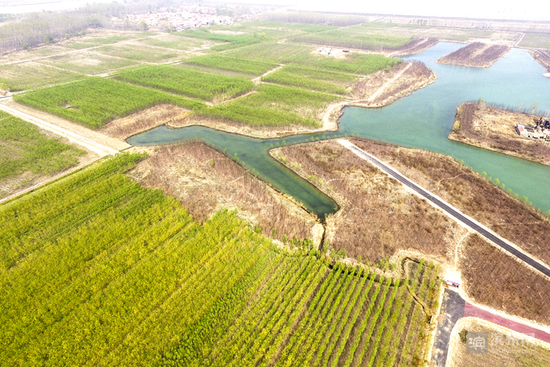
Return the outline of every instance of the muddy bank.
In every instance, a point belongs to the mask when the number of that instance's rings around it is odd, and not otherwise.
[[[492,45],[479,42],[470,44],[436,60],[437,63],[470,67],[483,68],[488,68],[492,66],[492,64],[501,58],[510,50],[510,46],[496,44]]]
[[[549,73],[543,75],[550,77],[550,51],[546,50],[539,49],[532,52],[532,55],[536,61],[540,63]]]
[[[399,48],[393,50],[387,53],[386,52],[387,56],[392,57],[396,57],[409,55],[418,54],[430,48],[438,43],[440,41],[436,38],[429,37],[431,38],[416,38],[409,43]]]
[[[389,71],[381,70],[369,75],[355,83],[353,87],[353,97],[354,101],[349,103],[349,105],[371,108],[378,108],[386,106],[405,96],[409,95],[415,91],[435,82],[437,76],[425,64],[418,62],[402,63],[394,67]]]
[[[448,138],[451,140],[494,151],[550,166],[550,143],[540,139],[532,139],[519,136],[516,130],[516,125],[519,124],[528,126],[535,125],[534,119],[538,120],[541,116],[518,112],[509,111],[476,103],[464,103],[457,108],[453,129]]]

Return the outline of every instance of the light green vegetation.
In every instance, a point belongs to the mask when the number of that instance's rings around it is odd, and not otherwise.
[[[524,37],[518,46],[524,47],[541,48],[550,50],[550,34],[549,34],[526,33]]]
[[[154,66],[148,65],[138,67],[118,72],[115,76],[117,79],[182,95],[207,101],[222,100],[235,97],[243,94],[253,89],[254,85],[251,80],[244,78],[229,77],[224,75],[208,73],[202,71],[171,65]]]
[[[379,50],[395,48],[403,46],[413,40],[411,36],[406,37],[390,35],[381,33],[369,33],[365,32],[365,28],[360,26],[353,26],[351,27],[334,29],[329,31],[307,34],[294,37],[291,40],[304,43],[325,45],[329,46],[351,48],[375,50]]]
[[[162,103],[170,103],[189,109],[195,108],[200,103],[181,98],[170,94],[108,79],[93,77],[82,81],[38,90],[29,93],[13,96],[16,101],[54,114],[94,129],[100,128],[113,119],[125,116],[137,111]]]
[[[75,54],[56,56],[47,59],[41,60],[41,63],[45,63],[53,65],[60,68],[89,75],[93,75],[100,74],[137,64],[137,61],[93,53],[81,53]]]
[[[233,71],[246,74],[255,75],[261,75],[277,66],[277,64],[275,63],[258,60],[247,59],[234,57],[229,57],[217,54],[211,54],[192,58],[185,61],[187,64],[201,66],[216,69]]]
[[[84,75],[78,74],[73,72],[60,70],[55,68],[35,63],[27,62],[29,63],[24,63],[8,65],[0,65],[0,83],[6,84],[10,90],[17,91],[35,88],[43,86],[56,84],[84,78]]]
[[[261,230],[243,223],[232,213],[222,211],[201,225],[193,220],[178,202],[159,191],[142,188],[124,175],[141,156],[121,154],[0,207],[0,304],[3,311],[0,315],[0,361],[9,366],[93,365],[98,366],[267,366],[349,365],[354,361],[370,366],[400,366],[423,360],[427,347],[423,334],[426,329],[425,315],[408,290],[407,285],[428,308],[433,304],[439,286],[433,269],[425,266],[408,280],[380,279],[367,271],[338,264],[332,269],[328,266],[330,260],[311,248],[309,242],[292,241],[293,251],[278,248],[260,234]]]
[[[259,92],[230,102],[196,111],[199,115],[219,118],[244,123],[255,126],[280,126],[297,124],[312,127],[319,126],[318,116],[330,102],[334,101],[336,97],[328,94],[313,92],[298,88],[285,87],[274,85],[263,85],[258,88]]]
[[[224,43],[213,47],[210,49],[217,51],[222,51],[262,42],[263,38],[260,34],[252,35],[245,34],[241,35],[226,34],[220,33],[214,33],[205,28],[201,28],[197,29],[193,29],[180,32],[179,34],[186,37],[196,38],[214,41]]]
[[[285,63],[296,62],[299,60],[308,60],[313,49],[305,45],[288,43],[278,43],[270,42],[270,43],[245,47],[238,50],[233,50],[225,54],[235,57],[241,58],[239,57],[259,60],[263,60],[274,63]]]
[[[70,145],[63,143],[56,139],[47,137],[38,130],[37,126],[0,111],[0,181],[26,172],[30,172],[34,174],[50,174],[61,171],[76,165],[78,161],[77,157],[86,153]]]
[[[95,37],[82,40],[75,38],[74,41],[62,44],[62,46],[74,49],[82,49],[105,45],[113,44],[118,42],[141,37],[146,37],[148,34],[120,34],[122,35],[117,35],[105,37]]]
[[[501,32],[484,29],[473,29],[445,27],[429,26],[419,25],[418,21],[422,19],[411,20],[411,24],[395,24],[379,22],[368,22],[361,25],[364,33],[373,35],[377,34],[398,37],[421,37],[428,38],[432,37],[452,41],[466,41],[472,38],[500,39],[513,40],[517,38],[517,33],[509,32]]]
[[[137,42],[153,46],[161,47],[170,48],[181,50],[188,50],[192,48],[199,48],[210,45],[215,45],[215,43],[210,41],[185,37],[180,36],[172,34],[162,34],[157,36],[144,38],[139,40]]]
[[[295,86],[325,92],[339,94],[346,94],[347,92],[345,88],[353,83],[358,77],[356,75],[336,72],[320,69],[311,68],[292,65],[288,65],[277,71],[261,78],[263,81],[285,85]]]
[[[166,49],[142,45],[124,44],[115,44],[94,49],[95,52],[107,55],[125,58],[133,60],[156,62],[165,61],[176,58],[181,55],[176,50],[170,49]]]
[[[392,66],[400,62],[400,60],[389,58],[379,54],[351,54],[342,59],[337,59],[323,55],[313,53],[314,49],[308,46],[303,46],[299,44],[284,43],[280,44],[268,44],[256,45],[245,47],[231,53],[233,55],[241,57],[260,59],[268,61],[287,64],[291,63],[318,68],[328,69],[332,71],[357,74],[368,74],[387,67]]]

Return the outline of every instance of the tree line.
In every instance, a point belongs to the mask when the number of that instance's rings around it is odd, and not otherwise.
[[[144,29],[138,24],[131,24],[127,22],[116,24],[111,21],[112,17],[123,18],[127,15],[147,13],[162,7],[172,7],[183,4],[183,0],[142,0],[124,4],[114,3],[98,4],[90,4],[78,10],[66,12],[53,12],[31,13],[18,16],[0,15],[0,22],[6,22],[0,28],[0,54],[35,47],[83,34],[87,28],[117,28],[135,30]]]

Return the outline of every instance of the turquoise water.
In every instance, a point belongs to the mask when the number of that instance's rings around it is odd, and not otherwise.
[[[482,98],[487,102],[519,107],[530,107],[534,102],[541,110],[550,110],[550,79],[542,76],[545,70],[524,51],[514,48],[502,59],[498,61],[489,69],[478,69],[436,64],[436,59],[462,46],[461,44],[440,43],[430,49],[409,59],[422,61],[435,72],[438,78],[435,83],[395,102],[391,105],[380,109],[368,109],[353,107],[346,107],[341,118],[338,132],[298,135],[281,139],[256,139],[196,126],[179,129],[158,128],[129,138],[128,142],[133,145],[151,145],[172,143],[189,140],[200,140],[234,158],[238,158],[239,162],[275,187],[291,196],[320,217],[335,211],[336,203],[269,156],[268,151],[272,146],[297,143],[312,138],[328,138],[353,134],[366,138],[389,142],[408,147],[425,149],[449,155],[480,172],[486,171],[489,177],[496,178],[521,196],[527,196],[534,205],[544,211],[550,210],[550,167],[453,142],[446,139],[452,128],[456,107],[461,103]]]

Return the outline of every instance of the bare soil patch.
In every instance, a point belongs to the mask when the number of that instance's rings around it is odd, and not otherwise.
[[[516,125],[520,124],[530,126],[535,124],[534,119],[538,120],[541,116],[518,112],[509,111],[476,103],[464,103],[457,108],[453,129],[448,138],[455,141],[510,155],[550,166],[550,143],[540,139],[521,138],[516,131]]]
[[[442,262],[449,262],[454,256],[454,247],[450,245],[460,227],[424,200],[404,189],[400,183],[384,174],[380,170],[332,140],[280,148],[273,151],[273,155],[303,177],[336,200],[341,208],[336,214],[327,218],[327,231],[325,240],[333,250],[345,250],[348,256],[363,260],[370,264],[387,262],[389,258],[402,251],[416,251],[433,257]]]
[[[176,106],[165,104],[161,104],[133,114],[126,117],[114,120],[103,127],[100,131],[112,137],[120,139],[125,139],[138,133],[152,129],[152,128],[171,123],[171,122],[179,119],[183,119],[189,115],[189,111]]]
[[[393,67],[390,71],[382,70],[369,75],[355,83],[353,87],[353,99],[356,100],[352,105],[358,105],[364,107],[381,107],[389,105],[398,99],[406,96],[417,90],[426,86],[432,83],[436,80],[436,75],[424,64],[417,61],[412,63],[402,63]]]
[[[444,64],[464,66],[469,67],[488,68],[495,62],[506,54],[510,50],[510,46],[495,44],[491,45],[480,42],[475,42],[457,50],[435,61]]]
[[[550,350],[548,346],[543,343],[530,338],[526,338],[520,334],[486,321],[474,318],[463,318],[457,324],[455,330],[466,330],[469,332],[483,332],[488,333],[489,344],[487,353],[479,354],[471,354],[466,351],[467,344],[461,341],[460,337],[457,332],[452,334],[451,337],[447,367],[491,367],[495,366],[518,367],[523,366],[542,367],[550,365]]]
[[[550,218],[523,203],[469,168],[457,162],[452,158],[436,153],[400,147],[387,144],[360,139],[352,139],[353,143],[387,163],[420,185],[434,193],[460,210],[546,264],[550,264],[550,256],[548,238],[550,234]]]
[[[149,158],[141,162],[128,174],[143,186],[162,189],[165,193],[180,200],[196,220],[203,222],[221,209],[237,209],[241,218],[262,228],[264,234],[278,240],[290,239],[296,237],[301,240],[309,238],[319,245],[322,235],[322,225],[311,215],[293,201],[277,192],[265,183],[252,175],[244,168],[229,158],[202,143],[194,142],[182,144],[148,148]]]

